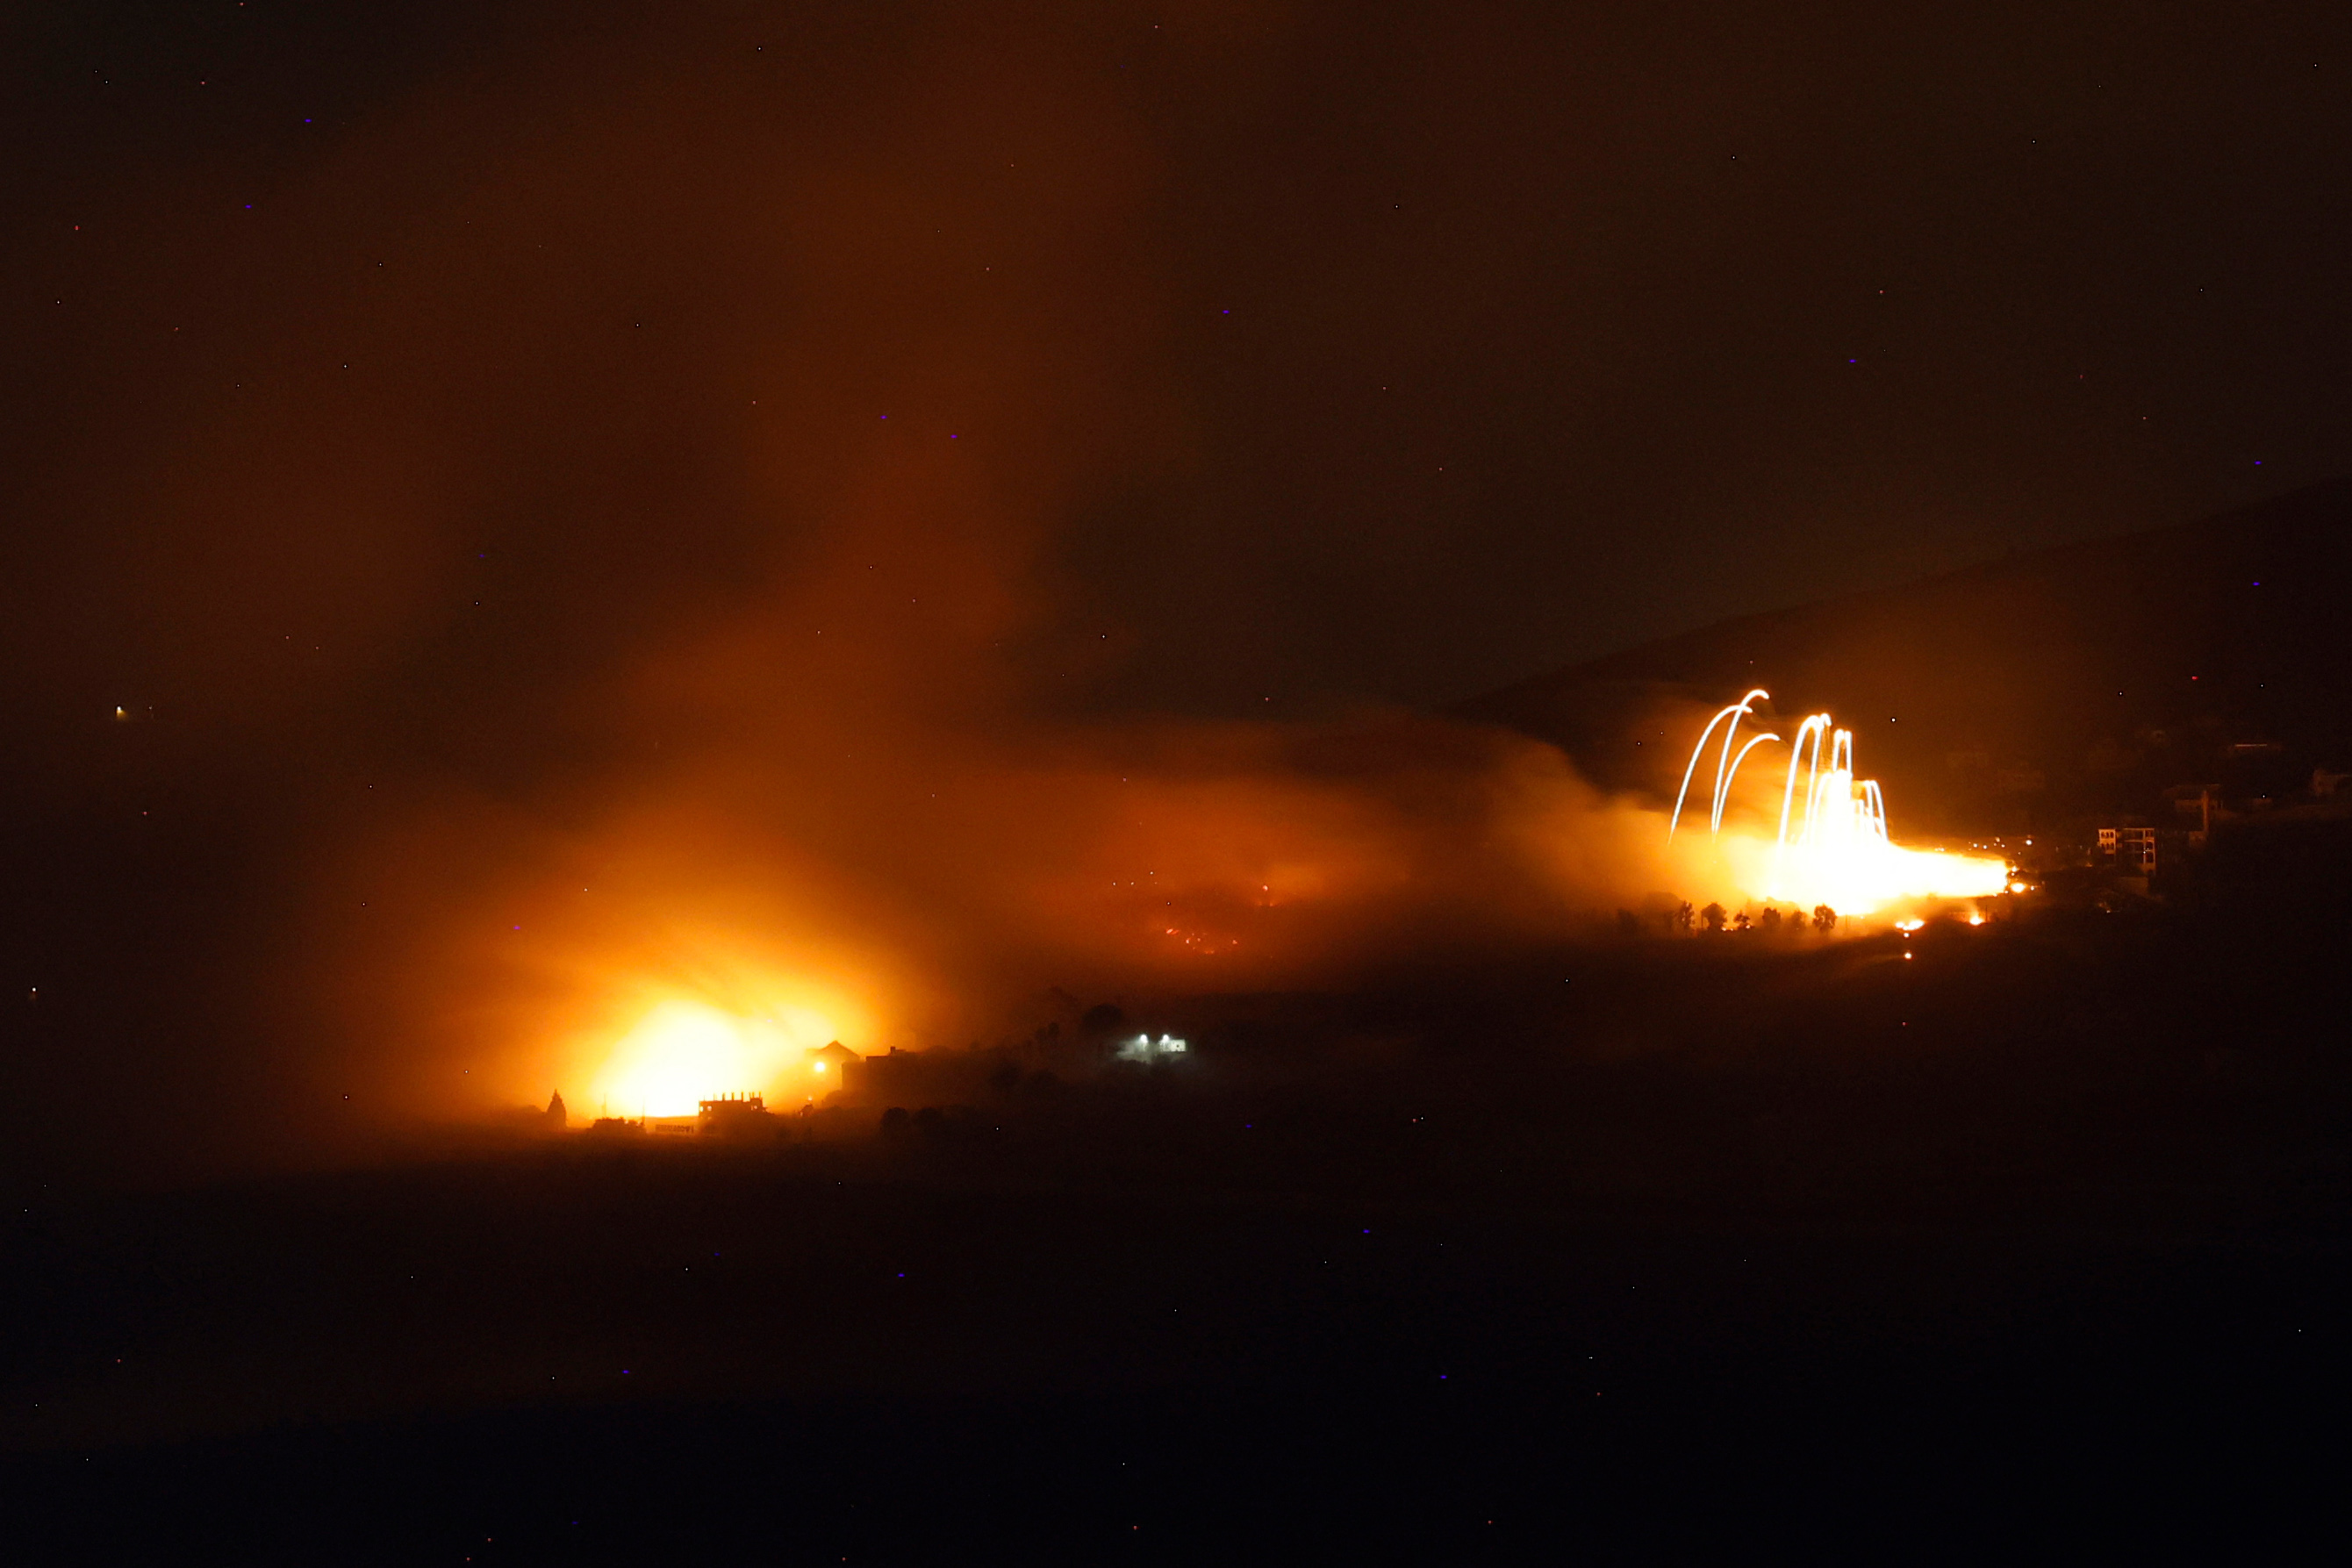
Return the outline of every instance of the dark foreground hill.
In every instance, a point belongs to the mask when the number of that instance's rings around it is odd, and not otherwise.
[[[1782,716],[1829,709],[1857,733],[1864,771],[1886,780],[1895,808],[1909,825],[1969,829],[2050,826],[2088,812],[2163,814],[2165,790],[2212,785],[2240,806],[2266,795],[2281,803],[2310,787],[2312,769],[2352,767],[2352,481],[2336,481],[2202,521],[2021,555],[1889,590],[1738,619],[1528,680],[1462,705],[1459,711],[1553,740],[1605,786],[1654,789],[1687,757],[1688,703],[1721,704],[1753,685],[1769,689]]]
[[[2328,1019],[2346,947],[2342,920],[2212,905],[2111,917],[2045,908],[1997,923],[1838,941],[1725,936],[1635,941],[1223,1011],[1181,1070],[1010,1090],[887,1136],[617,1147],[588,1139],[169,1193],[23,1191],[0,1221],[0,1525],[25,1562],[811,1563],[1706,1561],[1751,1554],[1979,1563],[2029,1539],[2053,1554],[2281,1558],[2331,1521],[2346,1450],[2352,1065]]]

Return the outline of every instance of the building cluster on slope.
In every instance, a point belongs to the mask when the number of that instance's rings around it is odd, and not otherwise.
[[[771,1108],[767,1092],[729,1092],[701,1100],[695,1116],[599,1116],[582,1130],[597,1138],[697,1135],[736,1140],[772,1138],[807,1125],[820,1109],[900,1107],[918,1106],[971,1106],[1013,1096],[1051,1092],[1062,1082],[1096,1075],[1163,1071],[1189,1061],[1192,1051],[1187,1040],[1171,1032],[1133,1030],[1118,1009],[1107,1005],[1074,1013],[1067,1030],[1056,1019],[1024,1038],[990,1046],[912,1051],[898,1048],[865,1056],[835,1040],[807,1053],[788,1078],[787,1102],[796,1093],[802,1103]],[[555,1094],[539,1118],[551,1131],[569,1126],[562,1094]]]

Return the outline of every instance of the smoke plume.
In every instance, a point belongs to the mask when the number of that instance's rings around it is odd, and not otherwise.
[[[1092,993],[1339,984],[1385,957],[1558,934],[1586,907],[1657,884],[1654,820],[1601,799],[1552,751],[1497,731],[1374,710],[1278,718],[1140,715],[1108,697],[1133,653],[1120,605],[1073,563],[1073,537],[1117,540],[1121,497],[1186,471],[1223,308],[1171,267],[1157,155],[1085,18],[1045,10],[977,22],[957,12],[766,24],[726,16],[577,37],[549,58],[490,38],[467,69],[385,90],[380,110],[247,200],[154,218],[186,251],[119,258],[113,285],[153,318],[112,326],[108,375],[166,342],[155,402],[114,426],[115,450],[57,459],[97,532],[136,549],[56,552],[49,594],[16,622],[18,659],[81,671],[47,688],[154,716],[201,831],[240,848],[207,1024],[275,1042],[241,1070],[213,1056],[204,1078],[425,1114],[547,1093],[661,1000],[688,998],[875,1048],[956,1039],[1012,998],[1053,983]],[[1203,77],[1244,80],[1264,35],[1193,26]]]

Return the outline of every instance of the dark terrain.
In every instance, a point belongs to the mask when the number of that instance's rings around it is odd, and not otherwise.
[[[1698,632],[1471,706],[1570,746],[1603,781],[1638,782],[1647,759],[1608,753],[1607,727],[1672,695],[1713,700],[1769,645],[1791,702],[1854,715],[1918,694],[1863,739],[1902,820],[2058,821],[2043,889],[1990,925],[1850,940],[1742,935],[1603,938],[1390,976],[1351,994],[1127,1000],[1130,1022],[1193,1040],[1179,1067],[1117,1068],[1077,1049],[937,1064],[886,1096],[752,1143],[423,1131],[358,1158],[331,1104],[289,1115],[269,964],[289,946],[263,845],[319,807],[299,767],[194,768],[169,723],[43,733],[13,783],[6,927],[28,996],[0,1019],[7,1218],[0,1228],[0,1526],[28,1561],[441,1562],[1479,1561],[1799,1551],[1968,1561],[2021,1552],[2279,1557],[2329,1521],[2352,1369],[2341,1335],[2352,1298],[2352,1068],[2341,1017],[2352,934],[2352,810],[2307,775],[2345,762],[2344,491],[2327,489],[2206,525],[2019,559],[1893,594]],[[2148,887],[2119,894],[2062,824],[2140,810],[2177,830]],[[2233,814],[2191,852],[2158,790],[2210,782]],[[191,1180],[234,1151],[343,1150],[307,1170]]]
[[[2348,945],[2334,882],[2299,904],[2274,894],[2276,866],[2225,841],[2200,901],[2134,917],[2044,905],[1981,929],[1935,925],[1909,939],[1651,938],[1393,982],[1364,995],[1170,1004],[1152,1016],[1193,1032],[1199,1053],[1181,1069],[1030,1076],[880,1136],[871,1106],[774,1144],[518,1142],[416,1151],[368,1167],[172,1191],[28,1190],[6,1229],[5,1528],[53,1561],[520,1562],[644,1557],[722,1562],[1501,1560],[1792,1549],[1958,1561],[2021,1551],[2276,1555],[2326,1519],[2344,1458],[2352,1084],[2336,995]],[[2331,873],[2326,839],[2294,855],[2303,873]]]

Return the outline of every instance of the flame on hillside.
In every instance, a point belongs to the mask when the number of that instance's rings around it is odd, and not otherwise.
[[[1708,831],[1727,873],[1747,898],[1807,908],[1824,904],[1843,914],[1865,915],[1905,902],[1967,899],[2000,894],[2010,884],[2011,868],[2000,858],[1902,847],[1890,836],[1884,792],[1877,781],[1856,777],[1853,735],[1823,712],[1805,717],[1790,741],[1762,729],[1739,741],[1740,725],[1769,694],[1757,687],[1714,714],[1695,745],[1666,831],[1672,841],[1704,758],[1720,728],[1709,799]],[[1759,746],[1786,743],[1788,758],[1772,832],[1732,815],[1739,768]]]

